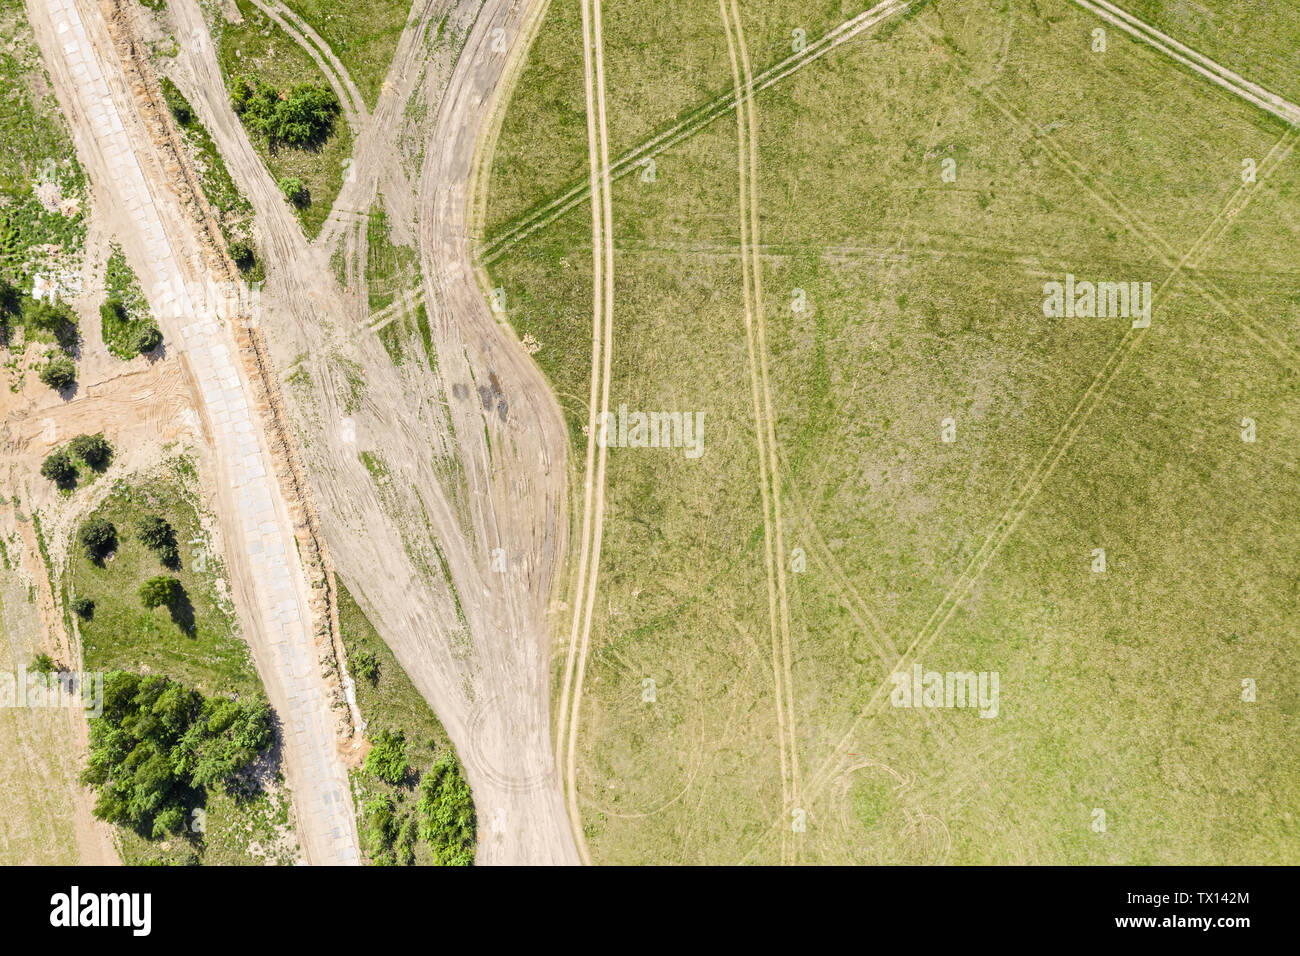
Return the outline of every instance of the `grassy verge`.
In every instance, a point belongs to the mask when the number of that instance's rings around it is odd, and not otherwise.
[[[241,269],[250,281],[258,281],[264,277],[260,261],[254,255],[250,260],[237,256],[240,244],[252,249],[254,215],[251,204],[238,189],[208,131],[198,119],[189,103],[171,80],[164,76],[159,78],[163,95],[182,134],[199,176],[201,186],[208,201],[218,217],[224,237]]]
[[[0,140],[5,146],[0,152],[0,277],[27,293],[37,273],[69,292],[75,289],[85,231],[84,208],[87,194],[86,183],[69,134],[54,98],[21,1],[0,0],[0,34],[7,39],[0,51]]]
[[[356,687],[358,705],[367,724],[367,736],[373,741],[385,734],[401,734],[409,770],[400,783],[393,783],[363,769],[352,772],[352,784],[363,848],[370,862],[428,865],[447,861],[438,840],[429,840],[420,828],[430,815],[420,807],[425,790],[434,782],[430,774],[445,773],[459,781],[463,776],[447,735],[431,709],[345,587],[340,583],[338,600],[341,629]]]
[[[127,262],[120,247],[113,243],[105,272],[106,304],[101,310],[101,328],[103,340],[110,353],[121,360],[130,360],[140,353],[139,345],[141,333],[156,326],[138,278]]]

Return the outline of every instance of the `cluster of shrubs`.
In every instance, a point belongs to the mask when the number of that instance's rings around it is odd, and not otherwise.
[[[94,435],[78,435],[66,447],[54,450],[42,463],[41,474],[61,488],[72,488],[75,484],[78,471],[76,461],[95,471],[103,471],[111,461],[113,449],[101,432]]]
[[[204,804],[208,788],[236,789],[241,774],[270,746],[274,735],[273,715],[265,700],[240,701],[224,696],[204,697],[201,693],[169,678],[114,671],[105,676],[102,715],[90,721],[90,758],[81,780],[98,791],[94,812],[99,819],[132,828],[145,837],[157,838],[182,832],[190,811]]]
[[[76,315],[66,303],[32,299],[22,295],[10,281],[0,278],[0,343],[8,344],[13,325],[20,323],[29,333],[38,331],[50,333],[64,353],[72,352],[79,340],[79,335]],[[46,385],[58,391],[70,388],[76,382],[76,365],[67,354],[53,356],[40,371],[39,378]]]
[[[193,628],[193,612],[183,585],[179,579],[168,574],[150,576],[138,589],[137,595],[143,607],[150,610],[165,606],[170,611],[174,621],[186,631]],[[172,570],[180,569],[179,551],[174,531],[166,520],[156,515],[148,515],[139,521],[136,530],[137,538],[156,555],[163,566]],[[101,565],[118,545],[117,529],[112,522],[100,516],[93,516],[83,522],[77,531],[77,540],[91,561]],[[80,597],[72,603],[72,611],[85,620],[93,619],[94,601]]]
[[[421,777],[417,786],[418,797],[413,812],[403,812],[400,805],[406,797],[399,789],[396,802],[391,795],[381,795],[364,804],[366,851],[372,862],[382,865],[414,863],[416,835],[428,844],[434,864],[445,866],[467,866],[473,863],[476,835],[476,821],[471,793],[455,756],[447,751]],[[383,730],[374,738],[364,766],[366,772],[396,787],[406,784],[411,777],[404,732]]]
[[[283,92],[261,79],[241,76],[234,80],[231,96],[232,108],[243,120],[248,129],[274,146],[282,144],[303,148],[318,143],[329,135],[340,109],[339,103],[332,90],[319,84],[299,83]]]
[[[162,333],[152,320],[140,323],[131,340],[131,346],[141,355],[150,354],[162,344]],[[101,305],[101,317],[108,323],[126,324],[132,321],[126,305],[120,298],[111,297]]]

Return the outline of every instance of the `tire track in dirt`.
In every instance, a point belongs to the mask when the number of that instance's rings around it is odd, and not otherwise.
[[[352,80],[347,70],[337,58],[328,44],[307,24],[280,0],[250,0],[258,9],[274,22],[305,52],[311,57],[334,90],[344,111],[346,121],[356,135],[369,118],[369,112],[361,95]]]

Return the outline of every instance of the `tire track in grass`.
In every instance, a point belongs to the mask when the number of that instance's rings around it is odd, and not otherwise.
[[[784,546],[771,391],[768,373],[765,320],[762,302],[761,265],[758,250],[757,147],[757,116],[753,101],[753,80],[736,0],[719,0],[736,90],[741,264],[747,346],[764,518],[765,563],[781,757],[783,818],[798,806],[800,787],[793,700],[788,597],[784,569]],[[790,861],[790,831],[782,829],[782,862]]]
[[[1130,326],[1056,434],[1047,451],[1034,468],[1024,486],[950,588],[894,669],[911,664],[933,643],[1027,511],[1096,408],[1150,328]],[[1242,208],[1294,148],[1294,135],[1289,131],[1270,149],[1254,183],[1240,187],[1183,256],[1176,261],[1153,295],[1153,303],[1188,266],[1194,268],[1204,254],[1221,236],[1236,214],[1224,211]],[[830,757],[814,776],[810,792],[816,796],[836,775],[836,770],[862,722],[874,716],[873,712],[888,684],[882,684],[853,722]],[[1107,210],[1144,238],[1154,234],[1149,228],[1128,219],[1107,204]]]
[[[912,0],[887,0],[842,23],[800,51],[762,72],[753,80],[752,93],[760,92],[890,17],[904,13],[912,6]],[[642,162],[660,154],[703,129],[724,113],[735,109],[741,95],[739,90],[734,89],[698,107],[673,126],[620,155],[604,172],[616,179],[636,170]],[[513,245],[543,228],[588,198],[592,192],[591,185],[578,183],[543,205],[526,214],[486,243],[478,253],[481,264],[490,265]]]
[[[601,10],[600,0],[583,0],[584,64],[591,194],[599,198],[592,203],[593,297],[592,362],[581,544],[578,574],[557,733],[557,754],[562,754],[567,805],[577,847],[584,864],[592,863],[583,833],[577,794],[577,740],[582,692],[596,594],[603,529],[604,493],[607,453],[606,443],[596,443],[597,430],[609,405],[612,341],[613,284],[612,207],[609,176]]]

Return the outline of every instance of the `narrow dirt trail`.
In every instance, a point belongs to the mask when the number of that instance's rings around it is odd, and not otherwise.
[[[221,513],[232,582],[243,628],[270,700],[282,722],[285,773],[293,793],[304,853],[312,863],[355,863],[359,857],[346,769],[337,750],[334,717],[312,634],[309,587],[297,549],[293,518],[279,485],[260,410],[230,327],[216,314],[209,290],[214,283],[190,221],[167,186],[162,160],[143,120],[100,9],[86,0],[33,0],[28,11],[59,99],[72,128],[81,160],[98,191],[164,332],[169,349],[179,354],[199,389],[202,418],[212,436],[222,495]]]

